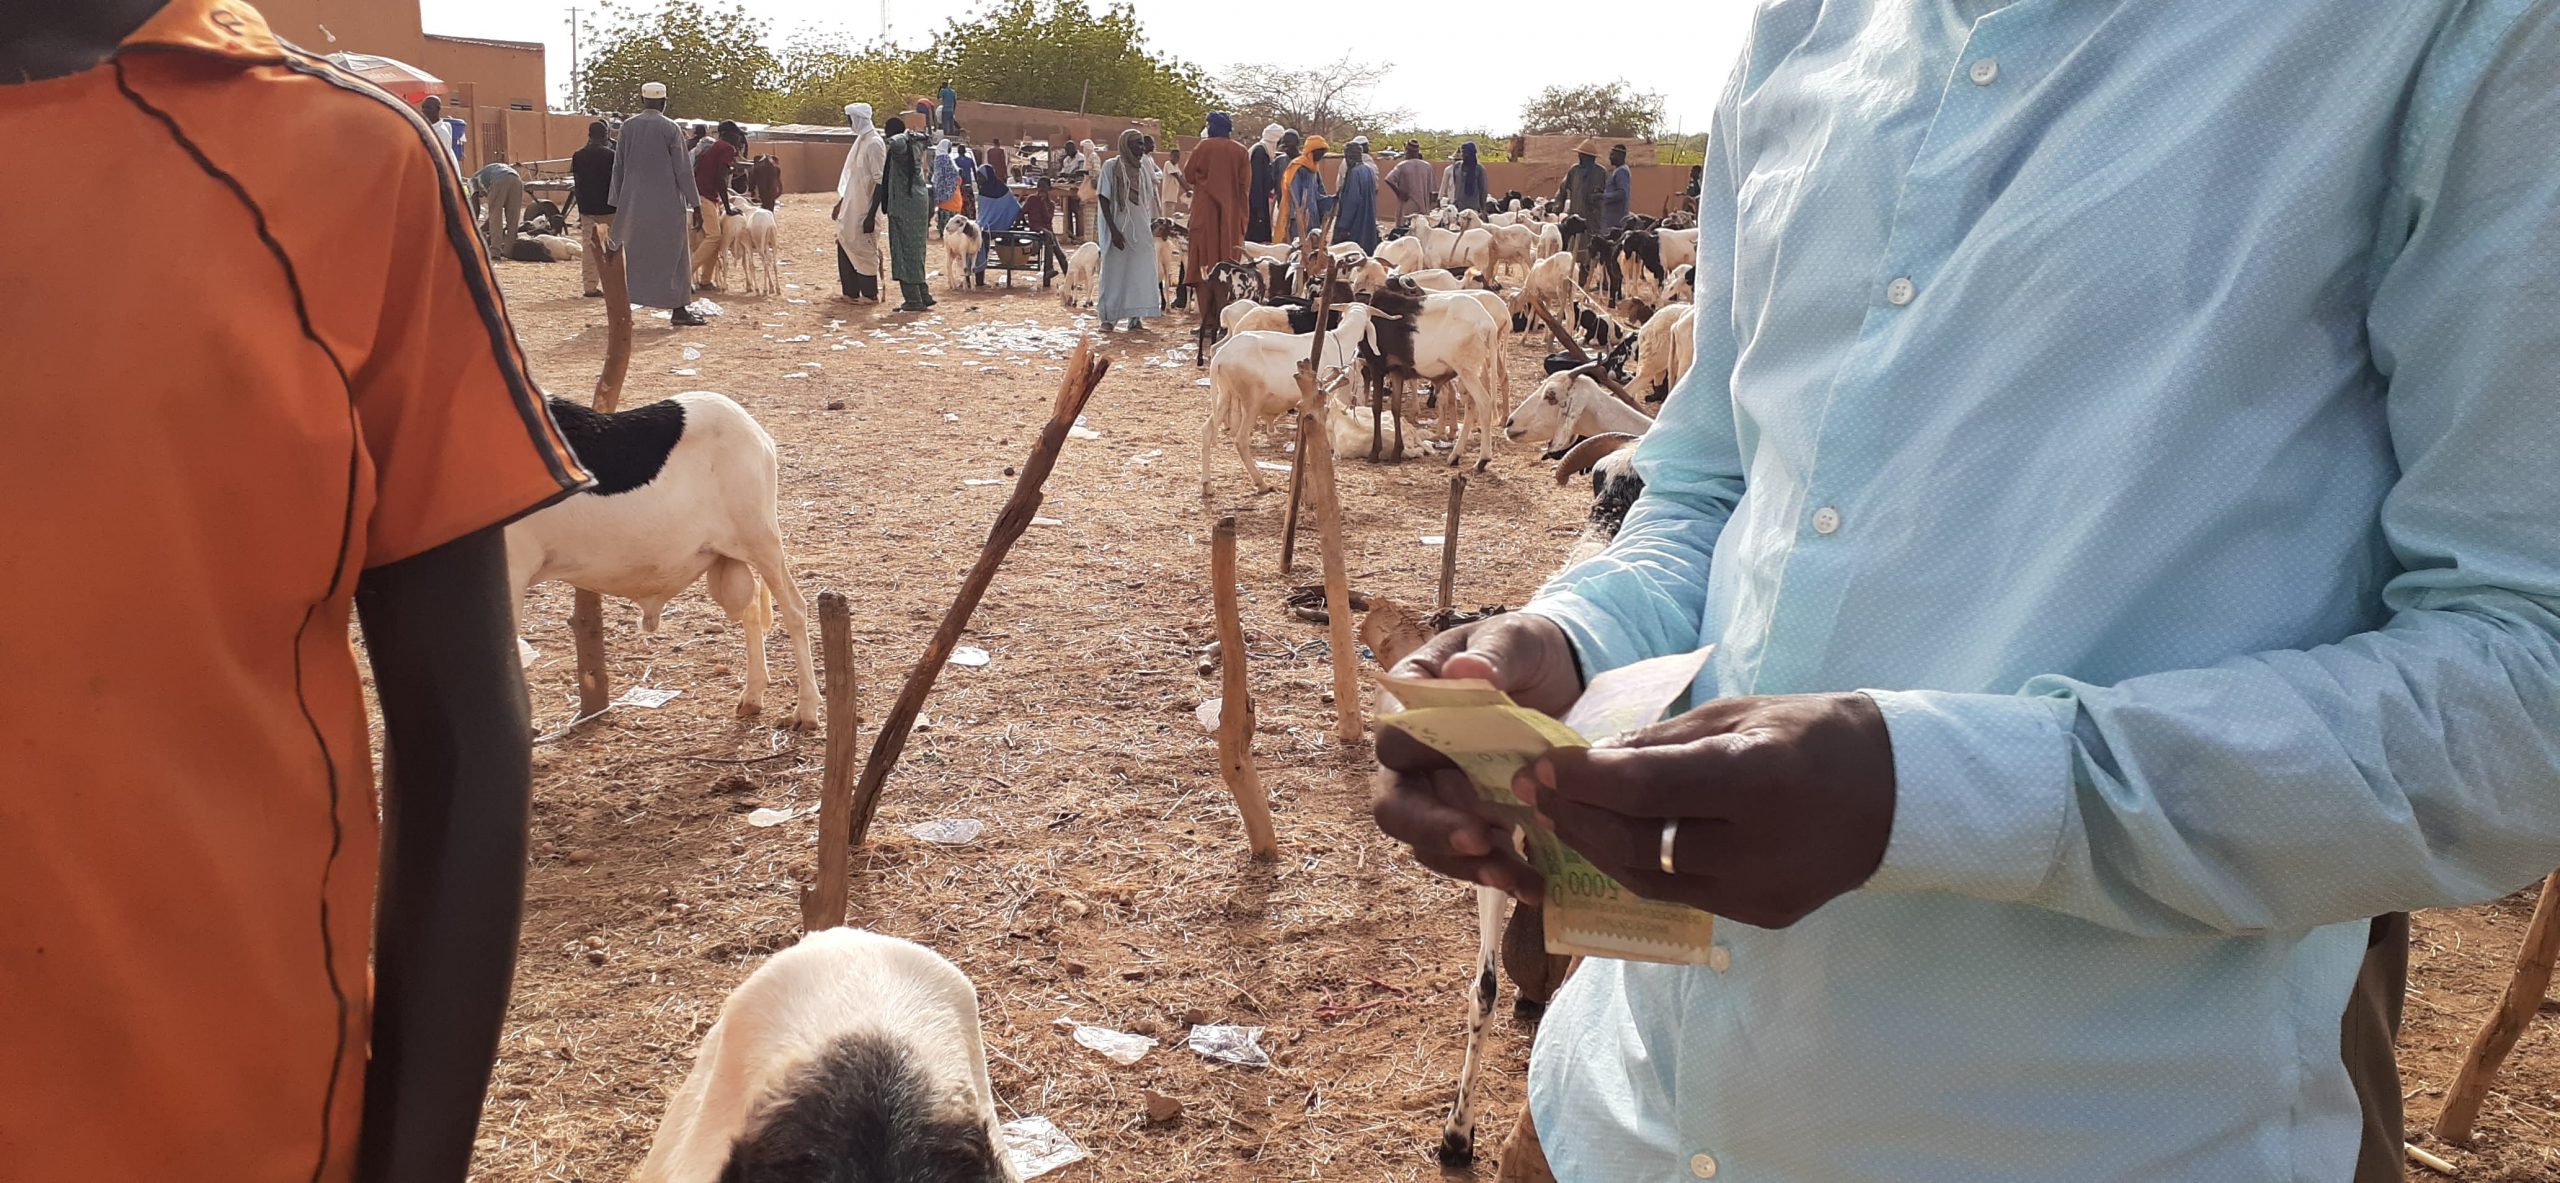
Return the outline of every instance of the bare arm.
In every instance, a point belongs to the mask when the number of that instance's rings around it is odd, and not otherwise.
[[[355,597],[385,724],[384,842],[377,914],[375,995],[359,1165],[363,1183],[450,1183],[465,1177],[508,997],[521,907],[529,795],[529,710],[514,645],[502,529],[494,527],[364,574]]]

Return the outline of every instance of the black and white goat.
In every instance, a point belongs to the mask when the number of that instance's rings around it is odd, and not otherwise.
[[[1479,436],[1478,472],[1488,467],[1494,451],[1494,422],[1510,389],[1501,353],[1501,321],[1485,304],[1501,305],[1493,294],[1431,293],[1405,279],[1397,277],[1364,298],[1379,311],[1377,328],[1365,356],[1373,389],[1381,394],[1392,386],[1399,430],[1407,384],[1426,380],[1454,395],[1440,413],[1445,434],[1453,439],[1449,464],[1461,463],[1470,428]],[[1373,405],[1389,401],[1373,397]]]
[[[923,946],[866,931],[839,927],[814,933],[769,959],[728,996],[631,1183],[1018,1183],[995,1111],[973,983],[957,966]]]
[[[716,392],[698,391],[608,415],[566,400],[551,399],[550,410],[572,450],[597,481],[597,486],[525,517],[506,527],[509,576],[519,630],[525,591],[537,583],[555,580],[639,604],[643,631],[655,632],[665,603],[705,577],[712,597],[746,633],[746,680],[737,713],[760,714],[769,678],[764,645],[779,600],[783,626],[793,641],[798,702],[791,726],[813,730],[819,722],[806,604],[792,580],[777,519],[778,461],[770,436],[739,404]]]
[[[1208,372],[1213,398],[1201,434],[1201,489],[1204,500],[1212,495],[1212,458],[1222,427],[1228,433],[1257,492],[1270,492],[1270,485],[1254,462],[1249,441],[1255,428],[1273,421],[1299,405],[1298,367],[1317,353],[1315,335],[1261,331],[1234,332],[1211,357]],[[1374,351],[1378,337],[1376,318],[1368,305],[1354,304],[1341,307],[1337,324],[1325,333],[1316,374],[1321,382],[1332,372],[1359,366],[1364,345]]]

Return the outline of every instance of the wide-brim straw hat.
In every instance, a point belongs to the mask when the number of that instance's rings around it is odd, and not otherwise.
[[[1598,156],[1600,151],[1596,141],[1587,138],[1580,141],[1575,148],[1576,155],[1587,155]]]

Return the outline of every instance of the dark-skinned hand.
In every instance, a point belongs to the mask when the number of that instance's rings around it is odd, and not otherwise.
[[[1495,888],[1533,904],[1542,897],[1542,879],[1514,851],[1509,824],[1487,813],[1469,779],[1440,754],[1390,726],[1380,731],[1376,747],[1380,765],[1372,813],[1383,831],[1411,847],[1418,862],[1441,874]],[[1393,673],[1403,676],[1481,679],[1502,690],[1519,704],[1558,717],[1582,694],[1581,678],[1567,637],[1552,620],[1513,612],[1443,632],[1397,664]]]
[[[1757,927],[1782,929],[1870,879],[1886,853],[1896,802],[1896,784],[1888,729],[1879,708],[1862,693],[1726,698],[1585,749],[1558,749],[1532,762],[1514,784],[1514,794],[1534,806],[1560,838],[1605,873],[1642,897],[1686,904]],[[1660,840],[1666,818],[1681,820],[1674,846],[1675,875],[1660,870]]]

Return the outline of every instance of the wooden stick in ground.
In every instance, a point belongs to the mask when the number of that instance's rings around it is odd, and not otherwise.
[[[2554,972],[2555,956],[2560,954],[2560,871],[2556,871],[2543,882],[2540,897],[2516,961],[2515,970],[2496,1009],[2474,1039],[2446,1094],[2446,1101],[2432,1128],[2436,1139],[2455,1145],[2470,1145],[2476,1117],[2502,1063],[2541,1006]]]
[[[850,605],[842,594],[830,591],[819,594],[817,615],[825,685],[825,729],[824,769],[820,797],[819,852],[815,883],[800,896],[805,931],[816,931],[842,925],[846,918],[852,789],[855,777],[860,722],[857,679],[850,656]]]
[[[1280,572],[1285,575],[1292,572],[1294,564],[1294,552],[1304,486],[1304,466],[1306,451],[1307,423],[1301,418],[1294,429],[1295,438],[1290,478],[1289,500],[1285,517],[1279,565]]]
[[[1645,410],[1641,402],[1621,383],[1604,369],[1595,366],[1593,358],[1577,343],[1553,311],[1540,300],[1530,300],[1530,304],[1545,323],[1562,350],[1574,358],[1577,366],[1592,367],[1589,372],[1594,381],[1624,402],[1641,412]]]
[[[1265,790],[1260,781],[1251,748],[1257,720],[1247,677],[1247,648],[1240,620],[1237,585],[1235,519],[1230,515],[1219,520],[1213,531],[1212,560],[1213,601],[1222,675],[1222,695],[1217,737],[1222,775],[1239,808],[1253,857],[1266,860],[1277,859],[1276,837]]]
[[[608,330],[606,358],[591,400],[595,410],[606,413],[616,412],[632,349],[633,326],[623,254],[605,251],[598,264],[605,297]],[[604,644],[600,594],[592,591],[575,590],[570,621],[576,662],[580,718],[596,716],[608,707],[612,698]]]
[[[916,717],[1011,546],[1027,528],[1043,500],[1043,486],[1066,441],[1069,430],[1109,368],[1108,359],[1094,355],[1090,340],[1083,340],[1072,357],[1051,413],[978,557],[920,659],[911,671],[883,721],[855,789],[849,844],[863,845],[886,781],[902,751]]]
[[[1316,516],[1329,622],[1328,633],[1337,720],[1337,737],[1346,743],[1358,741],[1366,733],[1360,706],[1357,673],[1358,656],[1353,631],[1344,550],[1342,517],[1328,433],[1311,430],[1303,445],[1308,457],[1308,495]],[[1316,384],[1314,364],[1303,364],[1298,371],[1302,418],[1316,414],[1325,395]]]
[[[1296,443],[1292,464],[1290,502],[1285,516],[1280,568],[1282,574],[1290,574],[1294,565],[1294,551],[1305,481],[1305,467],[1310,434],[1324,434],[1314,430],[1314,423],[1302,406],[1296,430]],[[1320,366],[1326,334],[1335,265],[1329,262],[1322,274],[1314,306],[1314,341],[1311,347],[1310,364]]]
[[[621,251],[604,251],[599,260],[599,272],[608,323],[607,353],[604,367],[596,385],[593,406],[599,411],[608,413],[618,408],[619,397],[626,377],[633,345],[633,319],[628,293],[625,257]]]
[[[1443,613],[1452,607],[1455,570],[1462,502],[1467,483],[1465,474],[1453,474],[1450,479],[1441,553],[1441,567],[1437,606]]]

